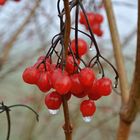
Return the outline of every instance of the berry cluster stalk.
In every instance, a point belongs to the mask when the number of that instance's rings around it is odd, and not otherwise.
[[[68,48],[70,36],[71,24],[70,10],[69,6],[69,2],[68,0],[64,0],[64,4],[65,16],[65,23],[64,38],[64,47],[63,51],[64,51],[63,55],[64,54],[63,56],[64,58],[63,57],[64,61],[67,56],[68,52]],[[63,109],[64,113],[65,123],[63,127],[65,134],[66,140],[72,140],[72,127],[70,122],[69,111],[68,104],[66,99],[64,95],[62,98],[63,105]]]

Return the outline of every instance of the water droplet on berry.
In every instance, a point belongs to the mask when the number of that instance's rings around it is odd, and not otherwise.
[[[83,120],[88,123],[91,122],[92,118],[92,116],[86,116],[88,117],[83,117]]]
[[[92,46],[91,48],[90,46],[89,51],[93,51],[94,50]]]
[[[48,110],[51,115],[56,115],[59,111],[59,109],[55,110],[49,109]]]

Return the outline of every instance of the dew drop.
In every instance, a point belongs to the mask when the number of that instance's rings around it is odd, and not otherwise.
[[[56,115],[59,111],[59,109],[57,110],[48,109],[49,113],[52,115]]]
[[[89,51],[93,51],[94,50],[92,46],[91,48],[90,46]]]
[[[92,116],[86,116],[88,117],[83,117],[83,120],[88,123],[91,122],[92,118]]]

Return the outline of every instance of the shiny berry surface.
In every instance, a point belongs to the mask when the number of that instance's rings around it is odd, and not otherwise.
[[[91,87],[93,83],[93,82],[95,79],[95,75],[92,69],[87,67],[83,69],[82,69],[79,74],[79,79],[81,84],[85,87]]]
[[[67,94],[70,90],[71,88],[71,81],[70,77],[64,74],[60,75],[57,79],[56,77],[56,81],[54,83],[54,89],[61,95]]]
[[[98,79],[96,82],[96,87],[98,94],[100,94],[102,96],[107,96],[111,94],[112,90],[112,82],[109,78],[103,77],[105,78]]]
[[[77,59],[75,58],[73,58],[73,56],[69,55],[66,60],[66,71],[70,74],[74,73],[78,68],[77,64],[78,66],[79,64],[79,63]],[[75,62],[74,60],[75,59]]]
[[[50,90],[51,88],[51,84],[50,86],[48,74],[47,72],[42,72],[39,79],[37,83],[37,85],[42,92],[46,92]]]
[[[93,116],[94,112],[96,111],[96,107],[94,101],[90,100],[86,100],[82,101],[82,103],[80,105],[80,110],[83,116],[84,117]]]
[[[80,38],[78,38],[78,52],[79,56],[81,56],[87,53],[88,48],[87,45],[86,41]],[[75,40],[76,39],[72,40],[71,44],[71,48],[76,55],[76,44]]]
[[[91,88],[87,89],[87,91],[86,91],[88,95],[89,99],[93,100],[97,100],[101,98],[101,96],[98,92],[96,84],[96,80],[95,80],[92,85]]]
[[[56,110],[60,108],[62,102],[61,97],[55,90],[54,92],[52,92],[46,95],[45,99],[45,103],[48,109]]]
[[[22,75],[22,77],[24,81],[25,82],[29,84],[36,84],[38,81],[40,77],[40,72],[37,68],[33,67],[29,67],[25,69]]]
[[[72,82],[71,91],[73,93],[78,94],[83,92],[83,88],[79,80],[79,74],[74,74],[72,75],[71,76],[71,84]]]

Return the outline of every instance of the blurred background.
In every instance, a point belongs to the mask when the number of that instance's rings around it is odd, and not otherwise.
[[[59,24],[57,14],[56,1],[48,0],[42,0],[38,5],[38,0],[22,0],[19,2],[13,2],[9,0],[4,6],[0,6],[0,58],[2,58],[0,62],[0,102],[4,101],[5,105],[20,104],[25,104],[30,106],[38,112],[40,117],[40,121],[36,123],[36,119],[33,113],[25,108],[13,108],[10,113],[11,117],[11,135],[10,140],[56,140],[54,139],[60,140],[64,139],[64,133],[62,128],[64,121],[62,107],[58,114],[54,116],[50,115],[44,104],[44,98],[45,94],[39,91],[38,87],[25,84],[22,79],[22,73],[26,67],[34,64],[34,63],[40,55],[45,55],[50,45],[52,37],[59,32]],[[82,139],[87,140],[95,139],[96,140],[114,140],[119,120],[120,100],[121,102],[119,87],[108,97],[103,98],[96,102],[97,110],[91,122],[89,123],[85,123],[82,118],[81,114],[79,110],[79,105],[82,99],[78,99],[73,96],[69,102],[71,121],[73,125],[73,139],[78,140]],[[131,84],[135,61],[137,22],[137,0],[130,1],[126,0],[112,0],[115,13],[117,24],[122,45],[122,49],[125,60],[125,64],[128,76],[129,84]],[[102,26],[104,33],[103,37],[96,37],[98,43],[102,54],[112,62],[115,66],[114,55],[105,11],[103,7],[99,12],[104,16],[104,22]],[[0,113],[0,140],[5,140],[7,132],[7,122],[5,113]],[[138,117],[133,126],[132,132],[129,140],[138,140],[140,136],[140,127],[138,123],[140,119]],[[114,74],[110,68],[104,64],[106,74],[114,81]],[[85,59],[89,59],[94,54],[94,50],[90,49]],[[80,28],[86,32],[87,32],[81,24]],[[74,36],[73,31],[71,35],[72,39]],[[93,8],[91,4],[89,8]],[[89,41],[85,36],[85,40]],[[72,19],[72,24],[74,20]]]

